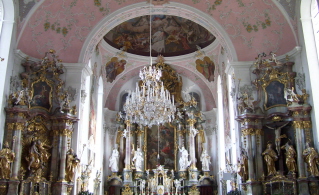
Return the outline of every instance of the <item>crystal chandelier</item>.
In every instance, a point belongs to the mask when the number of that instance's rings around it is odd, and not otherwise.
[[[174,119],[174,113],[176,112],[176,108],[174,104],[174,95],[171,96],[169,90],[165,89],[163,83],[160,79],[162,75],[162,71],[155,66],[149,65],[140,70],[139,76],[142,82],[141,87],[139,87],[137,82],[135,91],[130,91],[123,109],[126,113],[126,120],[128,120],[132,123],[136,123],[140,125],[150,127],[154,125],[158,125],[173,121]]]
[[[151,8],[152,0],[150,2],[150,20],[149,22],[150,26],[149,30],[150,58],[150,65],[146,66],[140,70],[139,75],[142,82],[141,86],[139,87],[137,82],[135,91],[129,91],[126,101],[125,105],[123,107],[126,114],[125,119],[132,123],[136,123],[140,125],[145,126],[151,127],[154,125],[158,125],[173,121],[176,110],[174,103],[174,96],[171,97],[170,92],[164,88],[163,82],[160,80],[162,76],[162,71],[156,66],[152,66],[152,57],[151,53],[152,49],[151,33],[152,29],[152,21]],[[159,56],[159,59],[162,59],[162,56]]]

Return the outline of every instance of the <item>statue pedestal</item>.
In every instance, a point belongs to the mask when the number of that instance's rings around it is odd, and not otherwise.
[[[144,178],[143,177],[144,172],[142,171],[137,171],[134,173],[134,177],[136,180]]]
[[[9,182],[8,180],[9,188],[7,194],[18,194],[18,192],[20,181],[18,180],[10,180]]]
[[[309,186],[309,190],[310,194],[319,194],[319,181],[317,177],[310,177],[308,178]]]
[[[52,194],[54,194],[67,195],[68,187],[69,186],[67,182],[65,181],[59,181],[52,184]]]
[[[3,179],[1,179],[0,182],[0,194],[7,194],[8,188],[8,184],[7,180]],[[16,191],[13,191],[17,193],[8,193],[11,194],[18,194],[18,187],[16,187]]]
[[[197,185],[198,183],[198,179],[199,171],[197,169],[193,169],[189,171],[189,185]]]
[[[178,171],[178,174],[179,178],[183,179],[187,179],[187,171]]]
[[[263,194],[262,186],[261,182],[253,181],[247,181],[246,184],[247,189],[247,193],[246,194],[248,195]]]
[[[133,171],[124,169],[123,172],[123,177],[124,185],[129,184],[129,185],[132,184],[132,172]]]

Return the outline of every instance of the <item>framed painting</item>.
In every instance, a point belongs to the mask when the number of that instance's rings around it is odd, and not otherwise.
[[[264,88],[265,94],[265,101],[264,106],[266,110],[267,110],[274,107],[279,107],[277,106],[283,107],[287,106],[287,103],[285,98],[284,95],[285,84],[280,82],[279,80],[273,80],[269,82],[269,84]]]
[[[145,153],[145,168],[148,169],[156,169],[158,164],[159,165],[164,165],[165,170],[166,169],[175,169],[176,155],[176,150],[175,146],[176,142],[176,132],[174,128],[167,123],[167,124],[159,126],[154,126],[151,128],[146,128],[145,139],[146,144]],[[160,158],[158,160],[158,153]]]
[[[41,79],[32,83],[31,90],[32,90],[31,93],[32,100],[31,98],[30,108],[39,108],[44,109],[48,111],[50,111],[52,107],[52,87],[51,82],[45,79]]]

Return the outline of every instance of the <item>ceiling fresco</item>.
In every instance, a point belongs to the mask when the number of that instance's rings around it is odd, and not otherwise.
[[[152,54],[154,57],[160,54],[166,57],[169,56],[174,56],[187,54],[198,50],[198,47],[203,48],[212,43],[216,38],[206,29],[198,24],[187,19],[175,16],[165,15],[152,15],[150,22],[150,20],[150,16],[143,16],[131,19],[117,26],[111,30],[104,36],[104,40],[112,46],[134,54],[149,56],[150,54],[150,44],[151,46]],[[150,23],[153,25],[150,30]],[[151,36],[151,44],[150,43],[150,34]]]

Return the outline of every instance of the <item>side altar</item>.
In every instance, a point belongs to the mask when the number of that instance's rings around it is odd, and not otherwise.
[[[288,55],[285,62],[281,62],[276,59],[275,55],[272,51],[269,55],[271,59],[266,59],[267,55],[263,53],[257,56],[252,73],[255,78],[250,85],[248,84],[238,87],[237,94],[237,120],[240,124],[241,142],[240,155],[237,166],[237,172],[239,176],[239,187],[243,194],[319,194],[319,189],[318,154],[313,145],[311,113],[312,108],[308,103],[308,95],[305,88],[304,80],[293,71],[294,62],[290,62]]]

